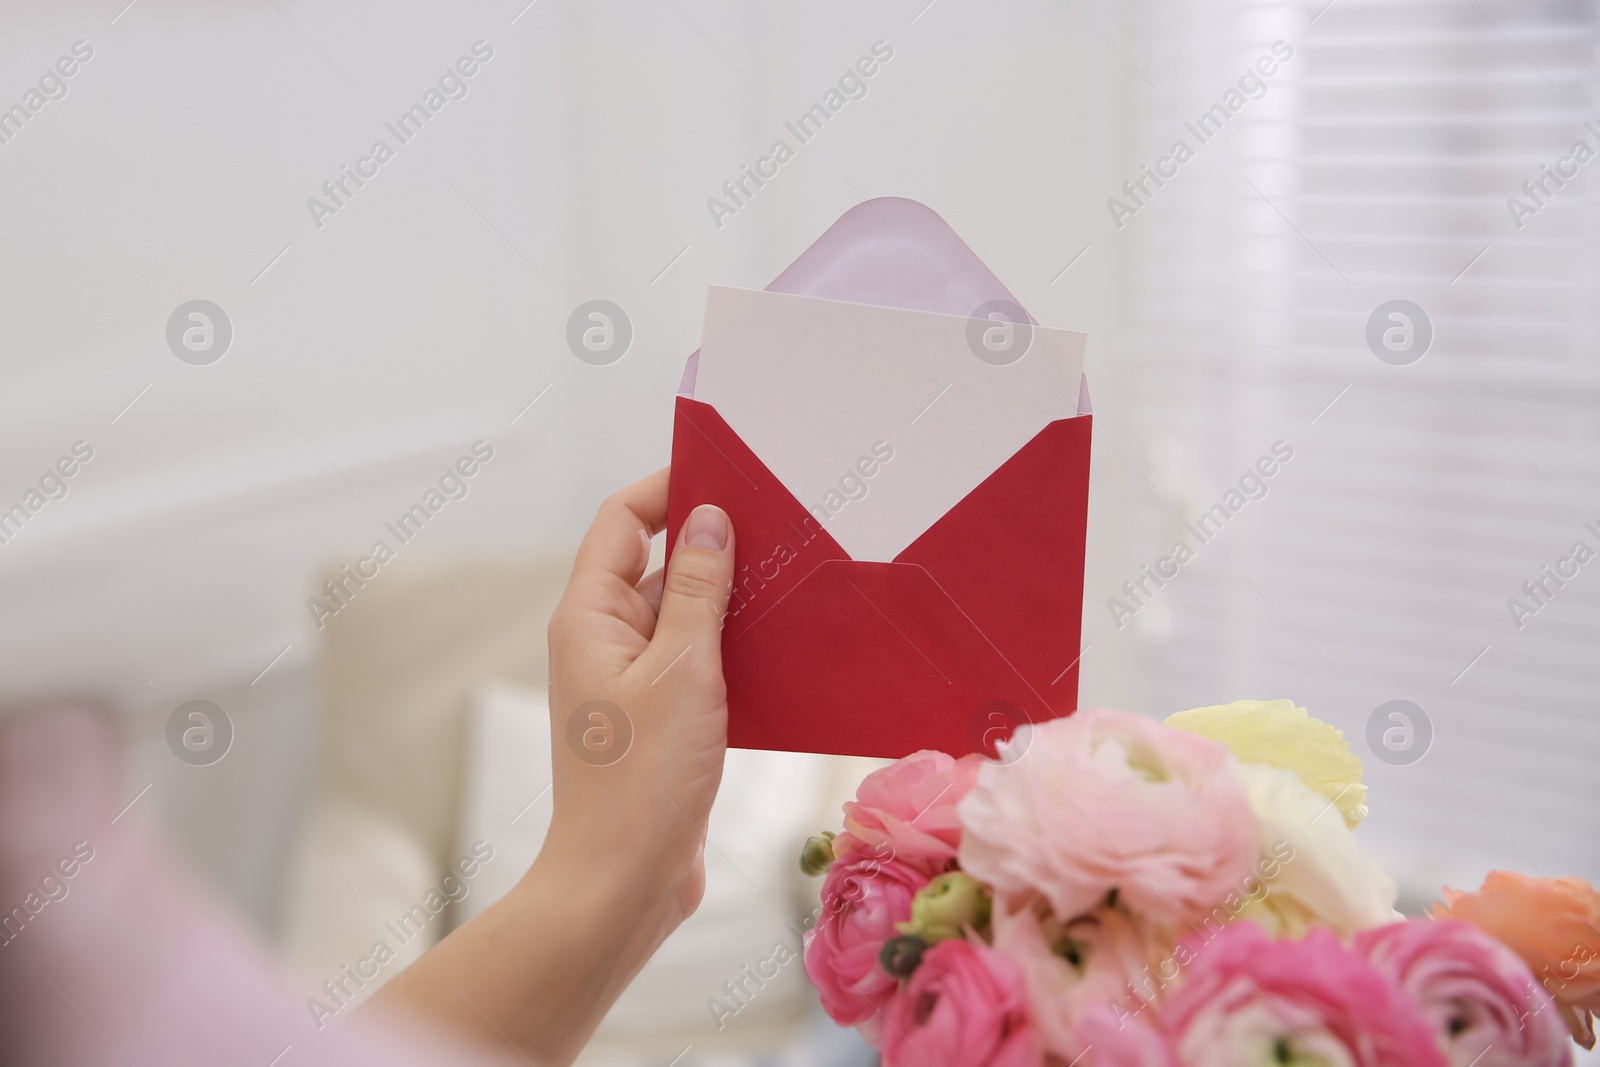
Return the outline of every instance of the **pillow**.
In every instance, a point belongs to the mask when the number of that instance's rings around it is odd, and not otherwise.
[[[864,774],[860,762],[837,757],[734,749],[728,752],[721,788],[711,814],[705,851],[706,891],[701,907],[664,944],[604,1019],[586,1059],[630,1050],[669,1059],[689,1044],[702,1051],[718,1045],[779,1047],[792,1042],[814,999],[798,956],[804,919],[815,908],[819,882],[799,873],[798,852],[806,836],[839,823],[835,782]],[[478,690],[469,725],[458,852],[481,840],[494,850],[455,912],[464,922],[511,888],[535,857],[551,818],[549,712],[545,694],[493,683]],[[769,978],[747,978],[780,942],[796,954]],[[735,999],[723,983],[741,983],[745,990]]]

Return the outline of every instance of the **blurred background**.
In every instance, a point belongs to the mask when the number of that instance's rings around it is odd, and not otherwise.
[[[1600,879],[1600,558],[1600,202],[1600,15],[1593,0],[1176,0],[735,4],[693,0],[641,4],[112,1],[8,6],[0,19],[0,108],[0,175],[5,224],[0,253],[0,510],[0,599],[0,697],[93,691],[115,701],[130,745],[126,796],[314,989],[482,839],[497,857],[415,950],[506,888],[534,852],[548,814],[543,625],[576,543],[602,497],[668,461],[673,397],[711,283],[761,288],[845,211],[873,196],[908,196],[939,212],[1043,324],[1085,331],[1096,420],[1080,700],[1157,714],[1244,697],[1288,697],[1343,729],[1367,764],[1372,813],[1359,838],[1400,883],[1407,913],[1495,868]],[[791,867],[803,835],[833,824],[862,763],[739,753],[728,772],[740,810],[718,809],[708,906],[615,1012],[590,1055],[595,1062],[850,1062],[864,1053],[813,1012],[797,967],[717,1030],[706,1003],[812,906]],[[478,441],[493,458],[330,619],[308,606],[323,581],[356,561]],[[724,190],[876,44],[893,54],[816,136],[734,212]],[[619,305],[634,331],[623,359],[595,367],[567,348],[568,316],[595,298]],[[474,70],[404,142],[387,130],[465,57]],[[217,746],[198,755],[172,739],[190,700],[207,701]],[[1194,552],[1169,581],[1132,586],[1183,538]],[[201,352],[176,344],[198,299],[216,332]],[[1240,483],[1263,457],[1289,452],[1271,479]],[[1222,505],[1203,542],[1188,527]],[[393,158],[361,164],[382,138]]]

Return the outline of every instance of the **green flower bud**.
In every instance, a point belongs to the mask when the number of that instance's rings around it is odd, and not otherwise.
[[[800,869],[808,876],[817,876],[823,874],[831,865],[835,858],[831,842],[836,835],[831,832],[825,832],[808,838],[802,850],[800,858]]]
[[[912,901],[910,921],[896,924],[902,934],[916,934],[929,944],[962,936],[966,928],[980,929],[988,923],[991,911],[990,891],[975,879],[961,871],[950,871],[935,878],[915,894]]]
[[[908,978],[920,964],[924,952],[928,946],[921,938],[915,935],[906,935],[887,940],[880,950],[879,959],[880,965],[888,974],[901,979]]]

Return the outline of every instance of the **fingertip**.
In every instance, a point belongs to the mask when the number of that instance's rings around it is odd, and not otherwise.
[[[727,550],[732,538],[731,519],[721,508],[711,504],[703,504],[696,507],[689,515],[684,525],[683,542],[686,546],[721,552]]]

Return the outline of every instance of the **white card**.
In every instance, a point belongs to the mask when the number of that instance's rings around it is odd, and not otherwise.
[[[1086,334],[1065,330],[979,322],[963,317],[711,285],[693,397],[710,405],[855,560],[889,562],[1052,421],[1077,415]]]

